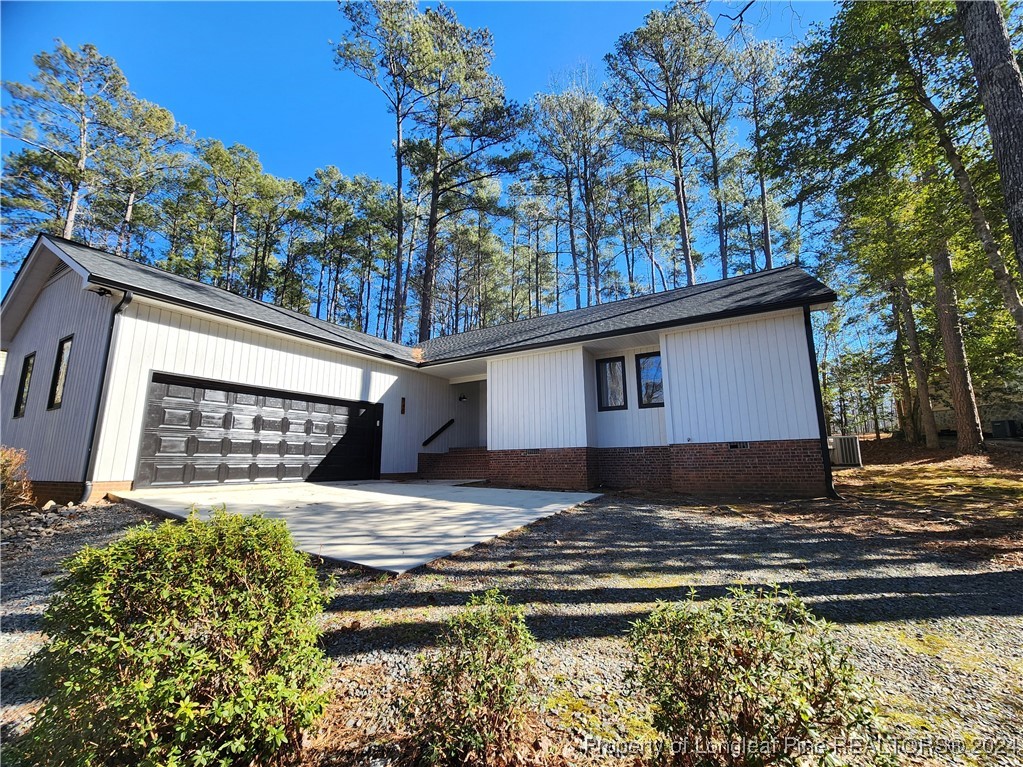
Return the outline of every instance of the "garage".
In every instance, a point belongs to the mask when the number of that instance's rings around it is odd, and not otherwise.
[[[382,404],[350,401],[156,373],[149,384],[135,487],[234,484],[287,480],[340,481],[380,478]]]

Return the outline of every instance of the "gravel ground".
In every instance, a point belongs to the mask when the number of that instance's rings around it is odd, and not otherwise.
[[[55,580],[61,571],[60,563],[86,545],[101,546],[120,536],[128,528],[156,518],[130,507],[106,504],[97,506],[59,509],[39,513],[31,517],[19,515],[20,519],[4,518],[2,551],[2,584],[0,588],[0,687],[0,741],[24,731],[39,703],[26,662],[41,647],[45,637],[41,630],[41,621]]]
[[[736,584],[780,584],[802,595],[818,614],[831,620],[863,673],[876,681],[879,701],[893,734],[906,739],[902,748],[916,750],[915,738],[945,738],[975,749],[973,754],[909,753],[905,761],[914,764],[1021,765],[1023,756],[1023,570],[1009,570],[927,549],[903,535],[875,535],[868,539],[767,522],[725,506],[677,505],[634,498],[607,496],[403,576],[386,579],[352,571],[336,570],[337,586],[326,617],[325,646],[342,662],[342,690],[364,694],[366,683],[384,695],[416,666],[415,656],[431,645],[445,619],[474,593],[494,586],[527,608],[529,626],[540,642],[537,669],[548,722],[579,760],[587,740],[638,740],[649,732],[645,708],[623,681],[630,656],[623,637],[632,622],[647,614],[657,601],[682,600],[695,587],[700,598],[719,596]],[[385,715],[340,718],[333,728],[387,729]],[[986,739],[1010,739],[1002,754],[981,754]],[[614,763],[605,753],[592,763]]]
[[[861,537],[767,521],[726,506],[608,495],[397,578],[324,565],[323,574],[333,579],[322,644],[339,665],[335,685],[341,693],[323,731],[311,739],[310,763],[364,764],[367,741],[387,742],[390,723],[388,708],[374,703],[393,697],[416,667],[418,655],[431,647],[445,620],[474,593],[495,586],[526,608],[530,627],[538,639],[539,702],[552,739],[573,763],[632,764],[632,758],[613,759],[584,748],[598,738],[631,741],[649,734],[646,708],[623,680],[630,656],[623,637],[631,622],[647,614],[658,600],[678,600],[695,587],[700,598],[718,596],[735,584],[777,584],[794,589],[835,626],[863,672],[877,681],[877,696],[894,732],[907,738],[948,738],[974,748],[967,755],[909,755],[911,764],[1020,765],[1023,750],[983,754],[986,741],[1022,736],[1023,722],[1023,571],[927,548],[899,532]],[[147,517],[121,506],[86,509],[27,551],[3,552],[3,722],[5,734],[21,728],[34,706],[22,665],[42,640],[38,623],[60,560],[87,543],[100,544]]]

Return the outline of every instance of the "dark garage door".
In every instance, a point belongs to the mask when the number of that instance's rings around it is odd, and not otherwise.
[[[136,487],[288,480],[334,481],[379,478],[382,413],[382,405],[317,397],[154,373],[148,392]]]

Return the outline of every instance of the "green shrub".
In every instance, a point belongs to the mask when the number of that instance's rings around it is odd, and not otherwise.
[[[636,623],[629,637],[635,656],[633,675],[653,700],[653,726],[664,738],[660,751],[661,761],[677,765],[730,766],[827,764],[831,767],[853,761],[859,764],[873,759],[863,744],[875,736],[875,712],[846,654],[834,641],[828,623],[815,617],[801,600],[791,593],[751,591],[731,588],[729,597],[698,604],[693,595],[684,603],[659,605],[647,619]],[[822,753],[806,753],[810,743]]]
[[[34,500],[32,488],[25,465],[27,460],[27,453],[23,450],[0,445],[0,509],[6,512],[22,507],[33,506]]]
[[[302,733],[323,711],[326,662],[317,646],[315,619],[323,604],[315,572],[297,551],[283,522],[228,514],[220,507],[206,523],[193,514],[186,522],[136,528],[107,548],[86,548],[66,562],[67,570],[45,619],[51,639],[35,661],[48,698],[19,748],[25,761],[49,765],[241,765],[289,763],[299,755]]]
[[[512,749],[520,736],[529,701],[535,640],[526,626],[522,607],[511,604],[495,589],[470,599],[466,608],[449,620],[438,650],[432,657],[425,658],[417,689],[405,704],[403,711],[415,759],[422,763],[440,765],[492,764]]]

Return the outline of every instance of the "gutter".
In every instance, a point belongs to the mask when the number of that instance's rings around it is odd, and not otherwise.
[[[753,307],[746,307],[686,318],[679,320],[667,320],[659,322],[575,336],[570,339],[561,339],[554,341],[539,341],[493,348],[486,351],[475,352],[458,356],[429,359],[417,365],[420,369],[451,363],[518,353],[552,347],[569,345],[608,338],[695,325],[729,319],[751,316],[790,309],[803,308],[810,311],[805,298],[796,299]],[[817,303],[829,304],[837,301],[837,296],[833,293],[818,298]]]
[[[110,356],[116,319],[131,302],[135,296],[131,290],[125,290],[120,300],[113,310],[111,316],[104,353],[101,378],[97,393],[96,405],[92,417],[90,431],[89,446],[86,458],[86,466],[82,482],[84,487],[84,493],[78,504],[85,504],[92,492],[92,477],[94,469],[99,417],[104,398],[109,370]]]
[[[290,329],[286,330],[272,323],[219,310],[215,307],[129,286],[113,280],[89,276],[88,283],[120,291],[132,292],[164,303],[183,307],[204,313],[222,317],[248,325],[262,328],[298,338],[315,343],[341,349],[350,353],[383,360],[396,364],[416,369],[420,364],[413,361],[403,360],[388,352],[383,352],[327,339],[318,335],[303,333]],[[271,305],[266,304],[268,308],[275,308]]]
[[[811,311],[809,305],[804,305],[803,310],[808,352],[810,361],[815,402],[816,406],[821,448],[825,478],[827,497],[836,500],[843,500],[834,487],[833,473],[828,444],[827,424],[824,411],[816,353],[811,320]]]

